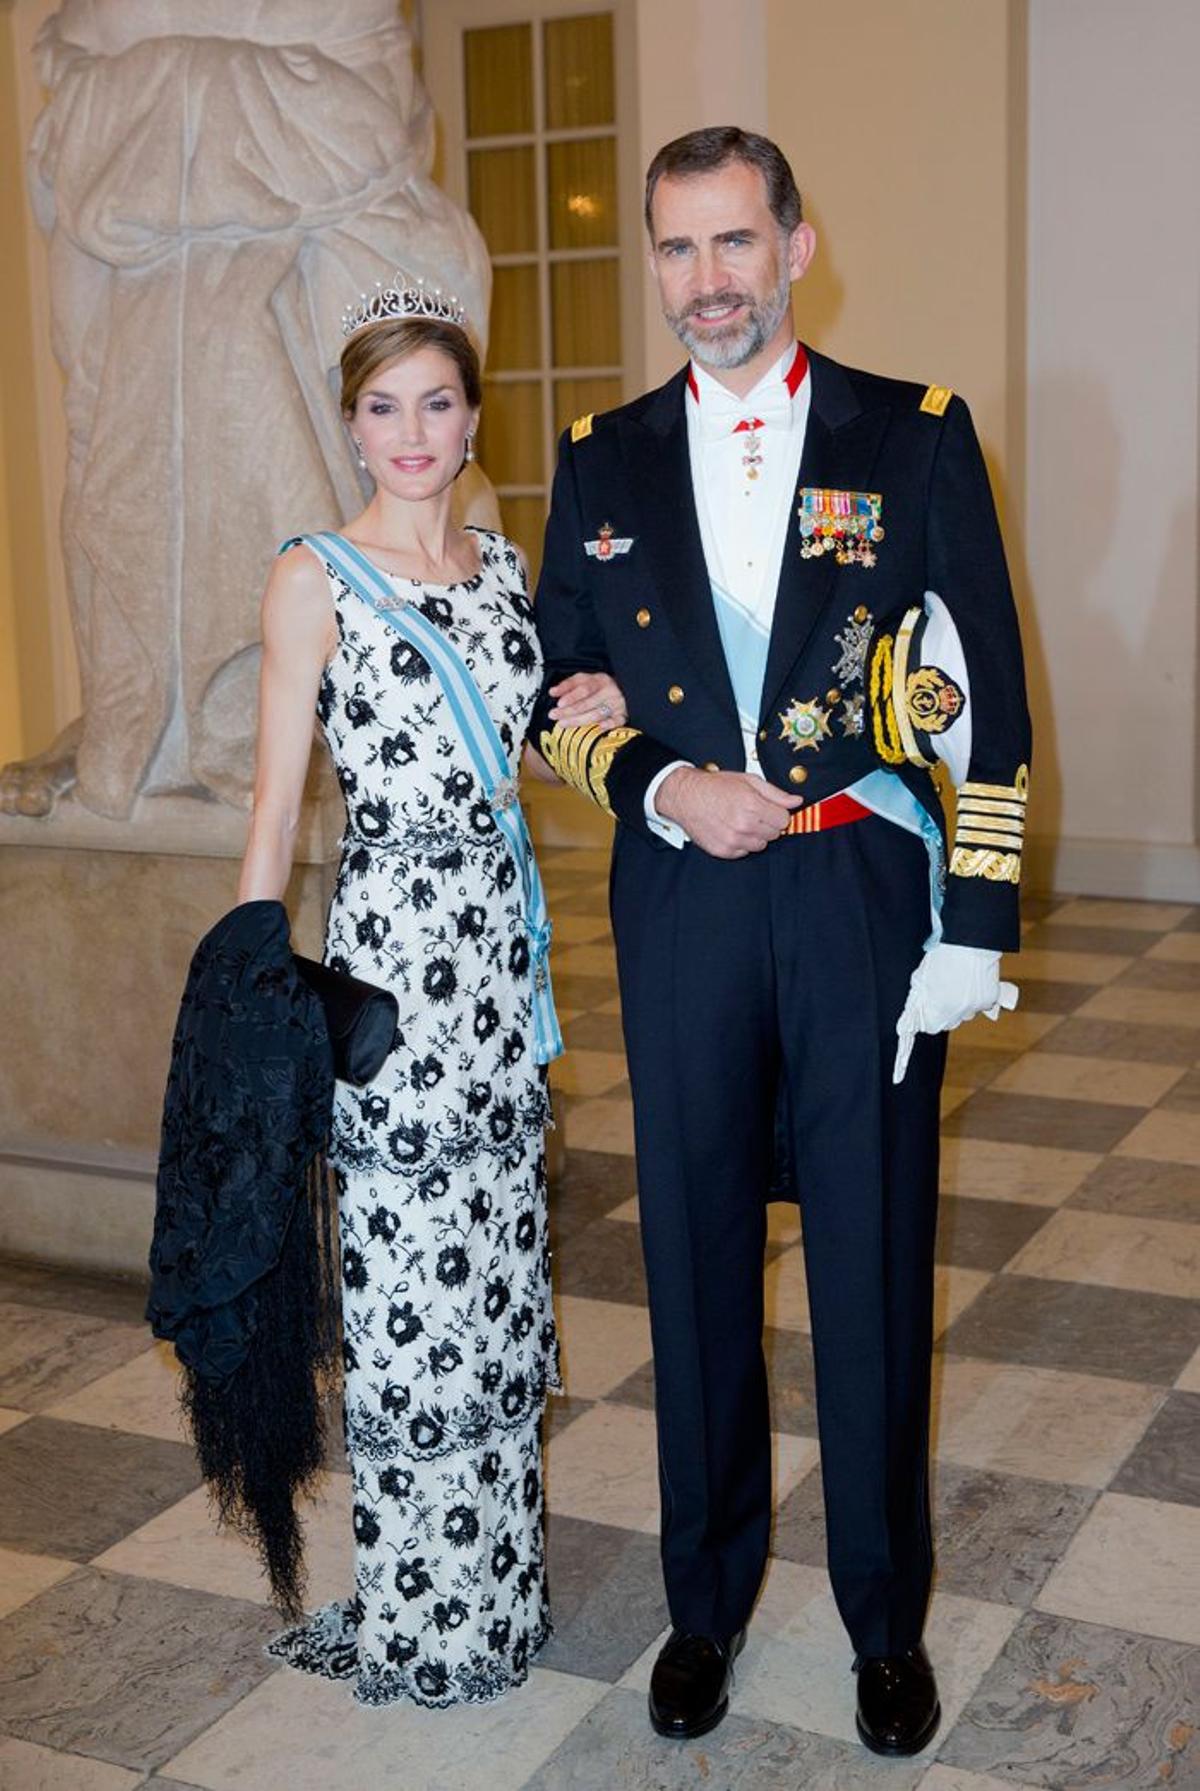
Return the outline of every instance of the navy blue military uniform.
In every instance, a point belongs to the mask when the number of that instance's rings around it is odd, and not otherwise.
[[[610,897],[635,1119],[640,1205],[655,1356],[666,1586],[674,1624],[722,1640],[745,1624],[765,1570],[770,1516],[769,1412],[761,1339],[766,1203],[785,1158],[802,1207],[831,1577],[840,1612],[860,1655],[894,1655],[919,1641],[932,1569],[927,1462],[938,1112],[946,1039],[919,1036],[904,1083],[892,1087],[895,1025],[931,927],[929,858],[919,835],[873,813],[848,825],[821,825],[822,804],[883,768],[942,826],[929,746],[962,695],[949,679],[920,680],[913,651],[929,589],[949,608],[969,673],[970,757],[945,879],[941,935],[949,942],[1011,951],[1019,945],[1018,888],[1030,737],[1018,629],[986,470],[966,405],[951,393],[857,372],[810,351],[811,398],[792,528],[784,551],[762,693],[757,753],[766,779],[803,799],[804,831],[736,861],[666,844],[646,825],[646,788],[674,760],[740,772],[746,757],[693,503],[685,411],[686,373],[614,412],[580,420],[563,436],[536,602],[547,680],[530,737],[558,772],[617,818]],[[876,544],[867,556],[801,550],[804,493],[875,494]],[[607,731],[551,723],[549,686],[575,670],[611,671],[627,699],[628,726]],[[784,718],[821,710],[819,737],[802,743]]]

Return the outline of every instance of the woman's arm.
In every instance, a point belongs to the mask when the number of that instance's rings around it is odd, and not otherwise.
[[[311,747],[317,696],[323,670],[337,643],[336,621],[325,571],[309,549],[297,546],[276,561],[262,603],[263,652],[260,676],[256,772],[250,829],[238,887],[238,902],[259,899],[282,899],[290,874]]]

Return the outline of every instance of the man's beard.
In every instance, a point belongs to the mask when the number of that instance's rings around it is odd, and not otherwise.
[[[674,313],[664,309],[664,317],[676,336],[701,365],[724,370],[745,366],[770,340],[786,313],[790,302],[790,277],[784,265],[775,289],[764,300],[756,301],[747,294],[731,288],[690,301],[685,311]],[[697,310],[736,305],[748,306],[748,315],[723,327],[700,334],[691,327],[691,319]]]

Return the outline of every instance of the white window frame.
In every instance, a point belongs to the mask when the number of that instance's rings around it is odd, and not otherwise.
[[[538,380],[541,394],[544,484],[496,484],[498,498],[541,498],[547,508],[556,455],[554,384],[556,379],[619,378],[624,401],[642,390],[640,351],[642,341],[641,194],[642,175],[638,159],[635,16],[633,0],[479,0],[434,0],[422,8],[421,41],[424,77],[439,123],[437,179],[452,200],[469,210],[468,150],[534,146],[537,241],[535,249],[491,255],[493,267],[537,264],[542,327],[540,364],[516,370],[484,370],[486,380],[496,385]],[[607,12],[613,17],[615,121],[609,125],[548,130],[544,124],[545,101],[541,27],[547,20]],[[613,248],[550,248],[544,149],[549,143],[613,137],[616,145],[617,241]],[[463,36],[469,30],[527,23],[531,25],[535,130],[494,137],[468,138],[466,130]],[[622,359],[619,365],[568,367],[554,363],[550,268],[559,262],[613,259],[618,262]]]

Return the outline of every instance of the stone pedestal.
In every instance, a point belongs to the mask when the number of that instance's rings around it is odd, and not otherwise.
[[[108,822],[67,799],[47,819],[0,818],[0,1253],[54,1264],[144,1276],[151,1233],[161,1108],[173,1028],[191,954],[206,930],[234,904],[248,818],[229,806],[191,797],[142,798],[129,822]],[[307,805],[287,902],[296,949],[319,957],[343,818],[339,799],[327,794]],[[612,823],[573,792],[526,781],[523,795],[540,856],[568,846],[607,846]],[[560,1171],[565,1138],[560,1127],[547,1136],[549,1168]]]
[[[99,1270],[145,1275],[153,1212],[154,1172],[171,1037],[190,956],[202,934],[234,904],[246,815],[209,800],[142,797],[130,822],[110,823],[64,800],[54,815],[37,821],[0,816],[0,952],[3,1022],[0,1026],[0,1253]],[[329,802],[309,809],[287,901],[297,949],[318,956],[336,862],[341,815]]]

